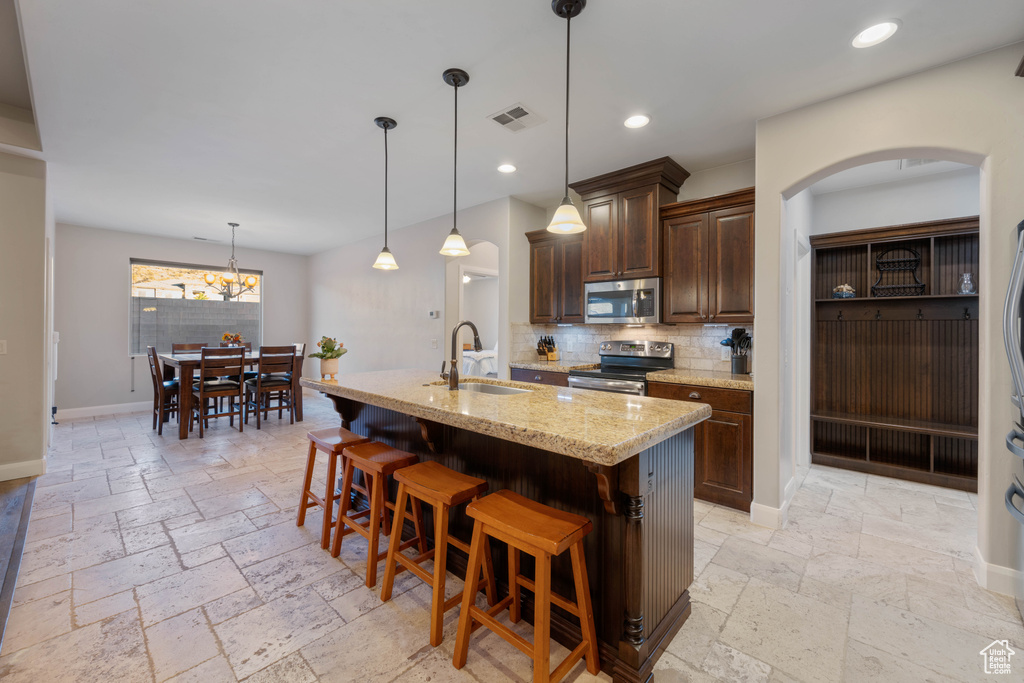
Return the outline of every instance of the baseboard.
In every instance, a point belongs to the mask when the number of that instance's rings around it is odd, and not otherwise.
[[[973,571],[979,586],[985,589],[1020,599],[1024,599],[1024,572],[1005,566],[992,564],[985,561],[979,548],[975,546],[975,560]]]
[[[37,476],[45,474],[46,470],[46,463],[45,459],[34,460],[18,462],[0,465],[0,481],[7,481],[20,478]]]
[[[784,529],[788,521],[788,512],[790,504],[797,489],[797,481],[794,476],[787,484],[783,493],[783,503],[781,507],[777,508],[753,502],[750,508],[750,521],[759,526],[775,529]]]
[[[66,409],[58,409],[56,416],[58,423],[62,418],[67,420],[87,417],[104,416],[137,412],[146,410],[153,407],[152,400],[138,402],[106,405]]]

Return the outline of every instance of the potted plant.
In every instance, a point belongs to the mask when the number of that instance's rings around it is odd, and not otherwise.
[[[312,353],[307,357],[320,359],[320,373],[322,379],[327,379],[329,375],[336,380],[338,369],[338,359],[348,351],[335,339],[324,336],[317,343],[318,351]]]

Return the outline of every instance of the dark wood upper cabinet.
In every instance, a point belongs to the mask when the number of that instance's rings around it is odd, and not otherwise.
[[[543,230],[526,233],[530,243],[530,323],[584,323],[583,283],[582,279],[583,263],[583,238],[581,234],[569,235],[559,235]]]
[[[753,318],[754,293],[753,286],[754,240],[754,206],[751,204],[710,213],[708,222],[709,230],[708,246],[709,250],[708,267],[710,284],[708,292],[710,318],[716,322],[729,324],[751,322]]]
[[[618,196],[613,194],[584,201],[582,217],[588,228],[584,235],[584,244],[586,279],[611,279],[617,276],[619,244],[618,227]]]
[[[663,286],[664,308],[664,320],[672,322],[706,322],[708,294],[708,273],[707,260],[704,255],[708,253],[708,215],[703,213],[667,220],[663,224],[664,252],[664,279]]]
[[[661,229],[664,246],[663,321],[677,323],[716,323],[737,324],[753,322],[754,244],[754,188],[715,197],[678,203],[661,207]]]
[[[676,200],[680,186],[690,174],[670,158],[663,158],[579,182],[570,185],[582,198],[582,218],[588,229],[583,233],[584,282],[593,282],[627,278],[657,277],[661,275],[661,236],[658,208]]]

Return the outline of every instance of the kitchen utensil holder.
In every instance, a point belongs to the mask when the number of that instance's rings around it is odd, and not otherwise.
[[[749,356],[745,354],[741,355],[735,354],[731,356],[731,371],[733,375],[745,374],[749,374],[748,361]]]

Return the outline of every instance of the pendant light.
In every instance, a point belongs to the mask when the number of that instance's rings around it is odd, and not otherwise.
[[[569,129],[569,95],[570,73],[570,33],[571,19],[581,13],[586,5],[586,0],[552,0],[552,9],[556,15],[566,20],[567,33],[566,48],[566,101],[565,114],[566,118],[565,127],[565,172],[564,197],[546,230],[551,232],[563,234],[580,233],[587,229],[578,211],[569,196],[568,177]]]
[[[443,255],[456,257],[469,255],[470,252],[463,238],[457,228],[457,146],[458,124],[458,88],[469,82],[469,74],[465,71],[454,67],[443,72],[443,80],[454,88],[455,93],[454,104],[454,150],[453,193],[453,227],[446,239],[440,251]]]
[[[376,125],[384,130],[385,169],[384,238],[384,245],[375,262],[372,267],[376,269],[387,270],[397,270],[398,266],[392,254],[387,245],[388,203],[388,158],[387,135],[388,130],[394,129],[397,125],[396,121],[387,117],[379,117],[374,120]]]

